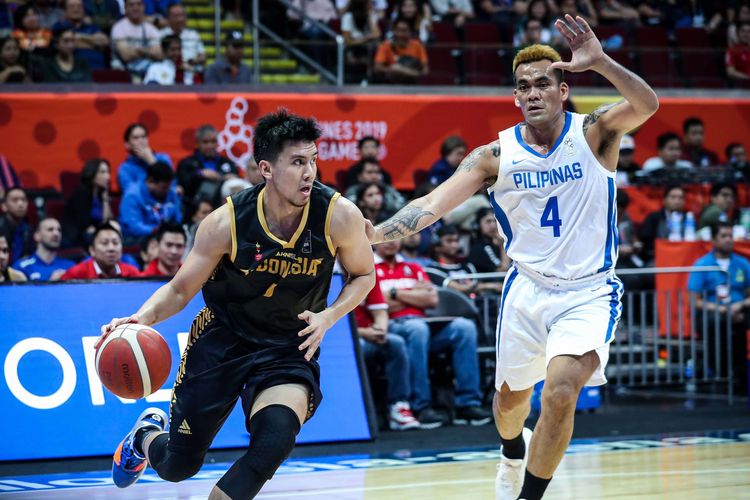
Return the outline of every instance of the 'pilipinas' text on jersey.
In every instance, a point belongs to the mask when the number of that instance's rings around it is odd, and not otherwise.
[[[573,280],[612,270],[616,264],[618,246],[615,174],[601,165],[588,146],[583,131],[585,115],[566,112],[563,131],[547,155],[541,155],[524,142],[520,124],[499,133],[501,154],[497,182],[488,189],[490,199],[507,254],[514,261],[540,274],[567,280]]]
[[[289,241],[283,241],[269,231],[263,209],[264,184],[233,194],[228,200],[232,222],[232,255],[225,255],[203,289],[204,300],[216,317],[238,335],[254,343],[267,346],[300,345],[307,337],[298,337],[298,332],[306,327],[306,323],[296,316],[303,311],[321,312],[325,307],[335,260],[335,251],[330,235],[330,226],[333,208],[340,194],[315,181],[310,198],[303,210],[299,226]]]

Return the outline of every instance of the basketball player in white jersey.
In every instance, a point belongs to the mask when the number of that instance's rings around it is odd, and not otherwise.
[[[502,444],[502,456],[495,485],[498,499],[541,499],[570,441],[577,396],[584,385],[603,385],[608,352],[620,316],[622,285],[614,274],[618,241],[616,226],[615,174],[621,135],[645,122],[658,108],[657,96],[647,83],[606,55],[585,19],[567,16],[555,24],[572,49],[572,61],[564,63],[553,48],[537,44],[520,51],[513,62],[515,105],[520,108],[526,121],[499,133],[499,139],[474,150],[463,161],[453,176],[427,195],[413,201],[388,220],[367,231],[372,244],[402,238],[431,225],[486,184],[507,254],[514,262],[504,284],[498,322],[496,388],[493,409]],[[612,83],[624,99],[582,116],[562,110],[569,93],[562,71],[580,72],[593,69]],[[529,445],[530,431],[522,427],[530,411],[529,401],[534,384],[545,379],[541,414]]]

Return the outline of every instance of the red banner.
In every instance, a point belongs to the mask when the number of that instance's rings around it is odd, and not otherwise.
[[[169,154],[175,163],[192,152],[195,128],[203,124],[213,124],[221,133],[221,142],[228,155],[241,162],[250,153],[253,127],[258,117],[283,106],[295,113],[317,117],[325,133],[319,144],[320,166],[324,181],[334,182],[334,172],[356,162],[356,141],[364,135],[373,135],[383,141],[382,164],[390,173],[397,188],[412,189],[414,170],[429,168],[439,156],[440,143],[449,135],[460,135],[472,148],[495,140],[498,131],[513,125],[523,118],[510,97],[426,95],[267,94],[143,93],[9,93],[0,95],[0,153],[5,154],[22,176],[27,187],[53,186],[59,188],[59,172],[66,170],[79,171],[84,161],[101,155],[116,166],[126,157],[122,134],[128,123],[142,121],[150,131],[152,149]],[[697,115],[705,121],[707,146],[723,155],[724,146],[731,141],[741,141],[750,135],[750,100],[681,98],[662,98],[660,110],[637,134],[636,158],[640,162],[656,153],[656,137],[667,130],[679,132],[685,117]],[[597,105],[613,98],[574,97],[579,112],[587,112]]]

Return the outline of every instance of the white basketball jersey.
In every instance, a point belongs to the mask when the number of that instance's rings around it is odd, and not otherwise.
[[[563,131],[547,155],[540,154],[525,143],[522,137],[520,124],[499,133],[501,152],[497,182],[488,189],[491,201],[508,256],[523,267],[546,276],[568,280],[575,280],[612,270],[616,263],[618,245],[615,174],[600,164],[587,144],[582,128],[585,115],[566,112]]]

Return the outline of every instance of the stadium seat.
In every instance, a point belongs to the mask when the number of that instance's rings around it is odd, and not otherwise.
[[[692,48],[681,48],[680,54],[681,58],[681,68],[691,87],[723,88],[727,86],[727,81],[722,69],[723,55],[710,48]]]
[[[499,31],[496,25],[491,23],[467,23],[464,28],[465,38],[465,43],[470,44],[500,44],[501,40]]]
[[[458,44],[459,40],[454,26],[452,23],[443,21],[437,21],[432,24],[434,38],[436,43],[443,43]]]
[[[48,198],[45,203],[45,213],[47,217],[53,217],[59,221],[63,221],[62,220],[64,214],[65,206],[65,200],[58,198]]]
[[[506,68],[504,67],[502,55],[497,48],[475,48],[464,52],[464,60],[466,71],[466,82],[471,85],[499,86],[507,79],[510,74],[510,67]]]
[[[95,83],[132,83],[132,79],[130,73],[123,70],[107,69],[92,70],[92,81]]]
[[[427,50],[429,70],[428,74],[420,78],[420,83],[427,85],[455,85],[458,75],[456,58],[461,55],[459,50],[445,47],[428,47]]]
[[[60,184],[63,198],[66,200],[70,198],[74,191],[81,183],[80,176],[80,172],[68,171],[62,171],[59,175]]]

